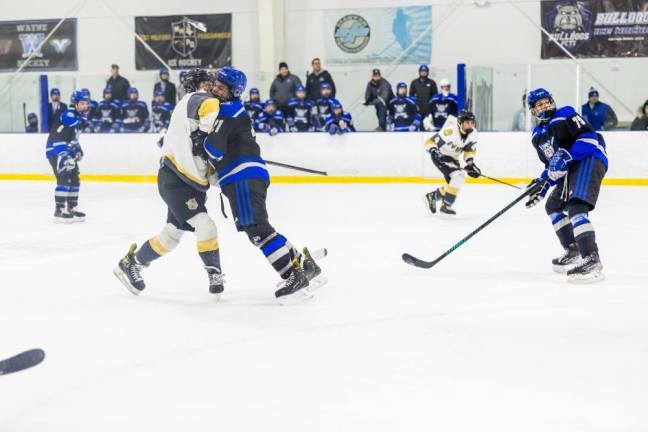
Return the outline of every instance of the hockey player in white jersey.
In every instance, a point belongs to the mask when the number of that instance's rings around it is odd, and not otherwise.
[[[473,113],[467,110],[461,110],[457,117],[450,115],[441,129],[425,142],[426,150],[430,153],[433,163],[443,174],[446,184],[430,193],[426,194],[427,203],[431,212],[436,214],[437,208],[437,201],[442,201],[440,212],[455,216],[455,211],[452,207],[465,181],[466,174],[476,179],[482,173],[475,163],[476,148],[478,132],[475,127],[475,117]],[[462,168],[460,160],[462,155],[466,165]]]
[[[216,224],[208,214],[205,206],[206,196],[213,170],[209,169],[206,160],[202,157],[205,138],[213,131],[220,108],[220,102],[211,94],[212,77],[204,70],[194,69],[184,77],[183,86],[187,93],[174,109],[167,132],[162,139],[162,151],[161,166],[158,173],[158,191],[168,207],[166,223],[160,233],[147,241],[136,251],[136,244],[132,245],[128,253],[119,262],[114,272],[119,279],[133,294],[137,295],[146,287],[140,272],[144,267],[177,247],[185,231],[194,232],[197,242],[197,249],[208,275],[210,292],[218,296],[224,291]]]

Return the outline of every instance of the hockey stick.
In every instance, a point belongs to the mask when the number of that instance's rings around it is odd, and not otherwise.
[[[547,180],[544,180],[526,189],[526,191],[498,212],[472,232],[455,244],[449,249],[433,261],[427,261],[421,260],[411,255],[406,253],[402,255],[402,259],[406,263],[417,267],[429,269],[435,265],[465,243],[471,238],[506,212],[526,197],[537,191],[545,182]]]
[[[480,176],[495,182],[512,187],[518,189],[523,189],[522,187],[508,183],[496,178],[491,177],[486,175],[480,174]]]
[[[328,176],[328,173],[324,171],[315,170],[292,165],[283,163],[266,160],[265,161],[267,164],[282,167],[305,172],[324,176]]]
[[[0,375],[4,375],[24,370],[25,369],[30,368],[39,364],[44,360],[45,354],[43,350],[39,349],[32,349],[4,360],[0,360]]]

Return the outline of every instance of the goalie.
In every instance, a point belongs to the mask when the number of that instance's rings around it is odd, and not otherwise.
[[[481,174],[480,169],[475,165],[474,158],[476,153],[477,133],[475,126],[475,117],[473,113],[467,110],[461,110],[456,117],[450,115],[440,130],[425,142],[426,150],[430,153],[433,163],[442,173],[447,184],[427,194],[426,198],[430,211],[434,214],[437,210],[437,202],[441,201],[440,212],[449,215],[457,214],[452,207],[460,190],[464,183],[466,175],[477,179]],[[462,154],[466,163],[464,168],[461,167],[460,158]]]

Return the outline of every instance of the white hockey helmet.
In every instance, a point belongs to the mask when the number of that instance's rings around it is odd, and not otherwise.
[[[448,79],[444,78],[442,79],[441,79],[439,83],[439,87],[450,86],[450,83]]]

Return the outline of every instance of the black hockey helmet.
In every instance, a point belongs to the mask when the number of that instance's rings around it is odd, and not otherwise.
[[[189,71],[181,77],[181,82],[183,89],[187,92],[194,92],[198,90],[200,83],[214,80],[213,79],[209,72],[203,69],[196,68]]]
[[[471,110],[462,109],[457,115],[458,123],[461,124],[466,121],[471,121],[476,122],[476,118],[473,112],[469,111]]]

